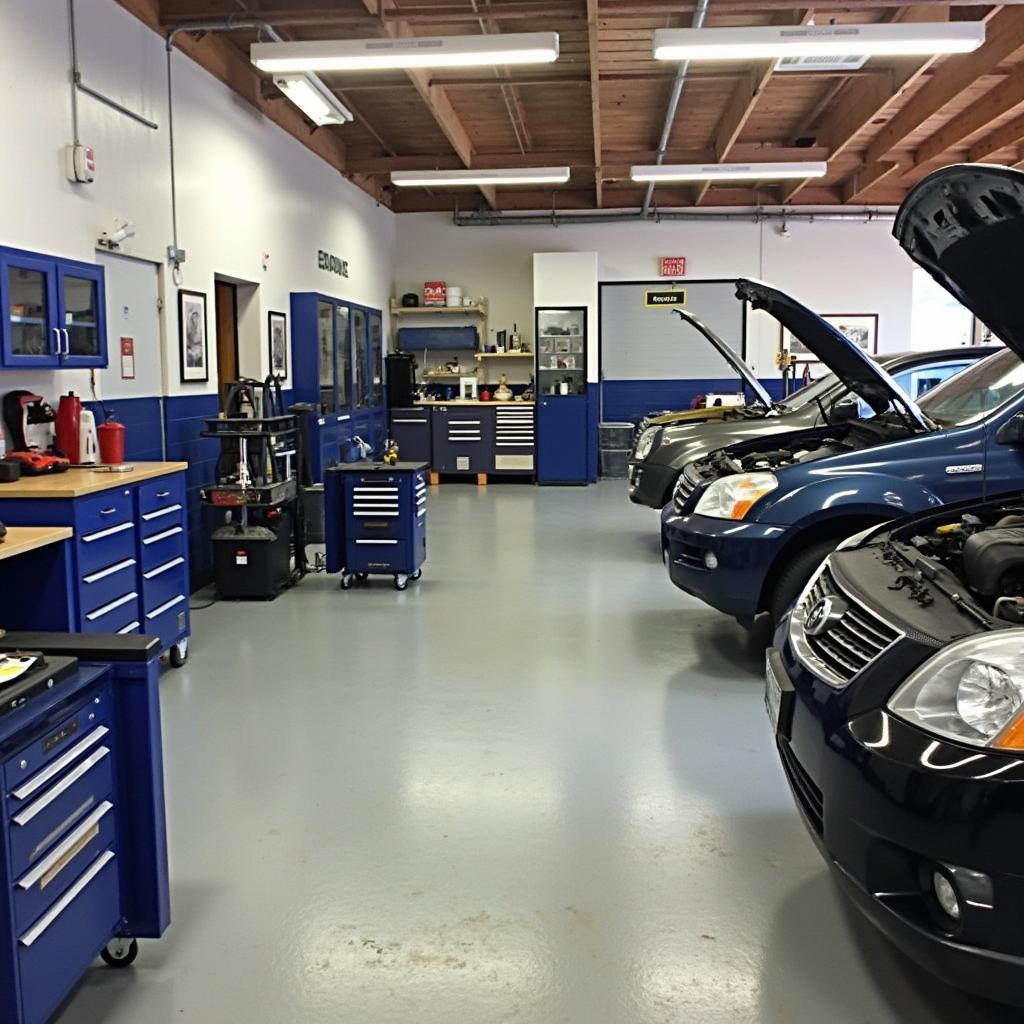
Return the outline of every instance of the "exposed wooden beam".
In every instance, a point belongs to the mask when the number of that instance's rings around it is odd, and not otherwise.
[[[591,101],[592,131],[595,177],[595,200],[597,209],[603,206],[603,185],[601,119],[600,98],[600,61],[598,0],[586,0],[587,15],[589,69]]]
[[[896,161],[885,161],[861,167],[842,183],[840,189],[843,203],[851,203],[859,200],[863,194],[894,173],[900,166]]]
[[[418,93],[465,167],[473,167],[475,147],[443,88],[431,84],[429,70],[416,68],[407,70],[407,75]],[[409,38],[416,35],[409,24],[403,20],[381,21],[383,33],[392,38]],[[393,10],[394,0],[362,0],[370,14],[377,15]],[[493,186],[481,186],[479,190],[492,208],[497,208],[497,196]]]
[[[1024,114],[1002,125],[974,143],[968,151],[968,161],[973,162],[980,162],[985,160],[995,153],[1015,144],[1024,138]]]

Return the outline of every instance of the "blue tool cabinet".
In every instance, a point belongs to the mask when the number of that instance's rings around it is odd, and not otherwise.
[[[81,497],[16,497],[18,484],[0,485],[0,521],[13,526],[71,526],[74,532],[71,561],[71,622],[66,621],[67,609],[56,604],[22,611],[26,618],[7,618],[5,625],[25,628],[81,631],[87,633],[143,634],[159,638],[161,651],[169,651],[172,664],[182,665],[187,657],[189,631],[189,576],[184,471],[177,470],[133,484],[131,474],[104,476],[110,487]],[[66,482],[73,489],[74,481],[84,475],[93,480],[99,475],[85,470],[72,470],[47,480],[55,495]],[[17,612],[0,600],[0,606],[17,617]]]
[[[399,462],[393,466],[377,463],[364,462],[337,466],[327,472],[325,482],[325,516],[328,572],[342,574],[341,587],[347,590],[357,580],[364,580],[370,575],[392,575],[397,589],[404,590],[410,580],[419,579],[426,556],[426,522],[427,464],[420,462]]]
[[[49,659],[78,657],[75,670],[0,719],[0,939],[0,1020],[7,1024],[45,1024],[99,954],[112,966],[127,966],[136,958],[138,938],[159,938],[170,924],[170,916],[158,678],[158,644],[153,638],[41,633],[8,633],[0,649],[43,651]]]

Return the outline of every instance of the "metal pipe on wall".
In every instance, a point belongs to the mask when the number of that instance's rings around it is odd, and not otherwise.
[[[579,224],[637,223],[654,223],[678,221],[698,222],[703,221],[747,221],[753,223],[777,220],[784,223],[843,222],[868,223],[895,219],[895,210],[869,208],[857,211],[817,212],[786,209],[777,211],[756,209],[743,211],[701,212],[681,210],[657,210],[647,213],[627,211],[568,214],[550,213],[529,213],[521,215],[497,213],[454,213],[453,222],[456,227],[500,227],[533,226],[564,227]]]
[[[679,65],[673,85],[662,133],[654,163],[658,165],[662,164],[667,151],[678,107],[689,69],[689,60],[682,60]],[[708,0],[698,0],[692,19],[692,28],[702,28],[708,7]],[[649,215],[655,184],[652,180],[646,187],[642,208],[643,216]]]

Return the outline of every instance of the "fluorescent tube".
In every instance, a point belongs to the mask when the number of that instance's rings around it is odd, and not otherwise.
[[[916,55],[971,52],[985,42],[985,24],[981,22],[898,23],[846,25],[668,29],[655,29],[653,41],[654,58],[661,60],[745,60],[791,56]]]
[[[785,162],[769,163],[689,165],[655,165],[635,166],[631,168],[631,179],[635,182],[670,182],[738,180],[800,179],[822,177],[827,173],[827,164],[823,162]]]
[[[381,70],[438,67],[462,67],[553,62],[559,57],[559,38],[557,32],[505,33],[448,37],[407,37],[391,39],[337,40],[256,43],[250,46],[250,60],[262,70],[273,72]]]
[[[403,187],[486,186],[507,186],[565,184],[570,178],[570,167],[548,167],[542,168],[490,169],[470,169],[392,172],[391,180],[394,185]]]
[[[351,112],[324,86],[317,80],[301,75],[274,75],[274,83],[285,95],[292,102],[317,125],[342,124],[354,120]]]

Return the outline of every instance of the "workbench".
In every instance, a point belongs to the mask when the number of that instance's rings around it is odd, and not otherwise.
[[[76,617],[73,596],[73,566],[70,540],[73,535],[72,528],[65,526],[11,527],[0,544],[0,623],[11,629],[39,629],[70,631],[75,627]]]
[[[159,641],[146,637],[9,632],[0,642],[0,651],[44,652],[53,683],[0,716],[0,1019],[5,1024],[42,1024],[49,1020],[99,954],[112,966],[128,966],[138,953],[137,939],[161,937],[170,923],[170,913],[158,679]]]
[[[189,630],[189,584],[184,462],[137,462],[124,474],[73,468],[61,474],[27,477],[0,485],[0,521],[9,527],[63,527],[74,531],[64,556],[37,554],[34,564],[19,562],[19,586],[0,598],[0,621],[15,627],[53,630],[147,635],[159,637],[161,652],[169,651],[172,664],[183,664],[187,655]],[[22,599],[22,585],[30,587],[31,601]]]

